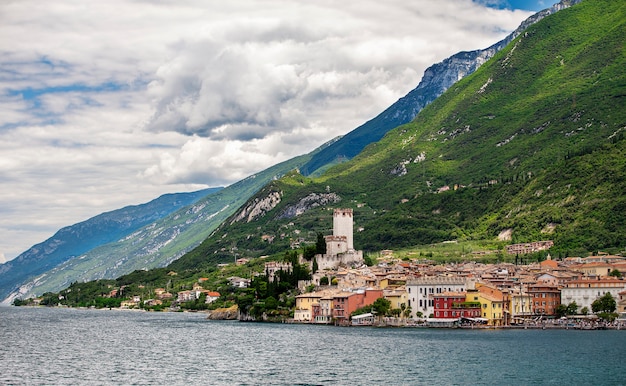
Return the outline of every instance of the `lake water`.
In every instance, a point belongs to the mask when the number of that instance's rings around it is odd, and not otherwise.
[[[0,307],[0,384],[65,384],[110,385],[144,384],[251,385],[267,384],[278,385],[553,385],[626,385],[626,331],[532,330],[445,330],[438,329],[350,327],[247,323],[205,320],[205,314],[183,313],[148,313],[123,311]]]

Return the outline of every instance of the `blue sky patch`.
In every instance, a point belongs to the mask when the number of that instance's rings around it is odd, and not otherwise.
[[[493,8],[498,9],[504,9],[532,11],[537,12],[550,7],[554,3],[558,1],[554,0],[548,1],[538,0],[525,0],[474,0],[474,2]]]

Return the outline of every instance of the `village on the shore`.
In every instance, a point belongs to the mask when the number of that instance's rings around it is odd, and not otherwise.
[[[470,261],[460,263],[436,264],[427,260],[397,259],[391,250],[382,251],[377,263],[371,266],[365,264],[362,251],[355,250],[353,244],[353,209],[333,209],[333,234],[325,236],[326,253],[317,255],[309,261],[300,256],[300,264],[307,265],[312,274],[310,280],[299,280],[298,285],[299,295],[295,296],[295,305],[289,318],[281,318],[280,322],[342,325],[347,326],[399,326],[482,328],[559,328],[588,329],[611,328],[626,329],[626,257],[599,253],[596,257],[569,257],[556,261],[548,254],[546,260],[525,265],[509,263],[487,264]],[[137,295],[121,302],[120,309],[134,309],[158,306],[163,303],[182,304],[201,300],[209,304],[219,299],[221,293],[203,288],[204,277],[188,289],[172,293],[163,288],[154,289],[154,298],[144,299]],[[527,243],[506,245],[508,255],[523,255],[548,250],[554,243],[549,240]],[[294,268],[291,262],[267,261],[264,265],[264,271],[254,275],[265,275],[270,283],[276,281],[282,272],[289,272]],[[245,319],[235,305],[229,308],[209,311],[211,319]],[[232,287],[243,288],[250,286],[252,279],[229,276],[228,281]],[[119,288],[111,290],[107,297],[119,297]],[[246,264],[249,260],[241,257],[235,264]]]
[[[362,251],[354,251],[352,237],[352,209],[334,209],[333,235],[326,236],[327,254],[316,256],[318,269],[312,276],[312,283],[300,283],[302,289],[313,283],[316,290],[297,295],[293,322],[347,325],[390,325],[403,326],[418,325],[434,327],[497,327],[512,326],[535,327],[595,328],[611,326],[626,326],[626,281],[621,275],[626,272],[626,257],[606,255],[586,257],[569,257],[559,261],[553,260],[548,256],[547,260],[529,265],[516,265],[511,263],[483,264],[472,262],[439,265],[393,259],[393,251],[383,251],[378,264],[370,267],[363,264]],[[553,244],[549,241],[508,245],[507,253],[521,255],[547,249]],[[372,306],[380,298],[387,299],[392,316],[381,317],[374,312],[353,315],[354,311]],[[265,267],[271,280],[276,271],[291,268],[280,263],[266,262]],[[597,314],[602,311],[618,312],[619,317],[610,323],[598,320]],[[603,298],[613,298],[614,309],[597,306]]]

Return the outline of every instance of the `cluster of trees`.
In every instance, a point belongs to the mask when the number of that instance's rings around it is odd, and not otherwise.
[[[602,296],[596,299],[591,305],[592,309],[591,311],[603,319],[610,321],[614,320],[617,316],[615,312],[617,307],[616,301],[611,294],[607,292]],[[562,317],[570,315],[576,315],[580,314],[585,315],[589,315],[589,309],[586,307],[582,307],[579,313],[578,309],[579,305],[575,302],[572,302],[566,305],[561,303],[556,309],[557,317]]]
[[[241,312],[256,320],[266,318],[270,319],[275,318],[283,319],[292,316],[292,310],[295,303],[295,297],[298,292],[298,280],[311,280],[311,273],[306,265],[298,264],[298,251],[287,251],[282,262],[291,263],[291,270],[280,270],[275,273],[272,281],[268,273],[253,278],[249,288],[241,289],[239,295],[234,299]]]
[[[375,315],[380,318],[385,316],[398,317],[402,317],[407,318],[411,315],[412,308],[404,303],[400,304],[400,308],[391,308],[391,302],[384,298],[377,298],[372,305],[365,306],[358,309],[351,313],[351,318],[352,316],[361,315],[367,313],[371,313]]]

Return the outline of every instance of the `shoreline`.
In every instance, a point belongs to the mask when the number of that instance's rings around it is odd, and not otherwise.
[[[444,326],[437,326],[422,324],[390,324],[340,325],[329,323],[311,323],[295,322],[292,320],[270,321],[259,321],[232,319],[211,319],[207,317],[207,321],[218,321],[225,320],[252,323],[270,323],[289,324],[314,325],[340,327],[365,327],[388,328],[413,328],[436,329],[444,330],[449,329],[480,330],[572,330],[587,331],[610,330],[622,330],[626,331],[626,323],[621,322],[617,324],[607,324],[603,323],[595,325],[583,324],[570,325],[554,324],[539,324],[494,326],[486,325],[466,325]],[[130,312],[157,313],[161,312],[168,313],[184,313],[205,314],[210,315],[210,313],[205,311],[192,311],[182,310],[176,311],[164,310],[158,311],[146,310],[138,308],[104,308],[55,306],[51,307],[36,305],[26,305],[24,306],[10,306],[8,307],[23,308],[56,309],[62,309],[88,311],[107,311]]]

